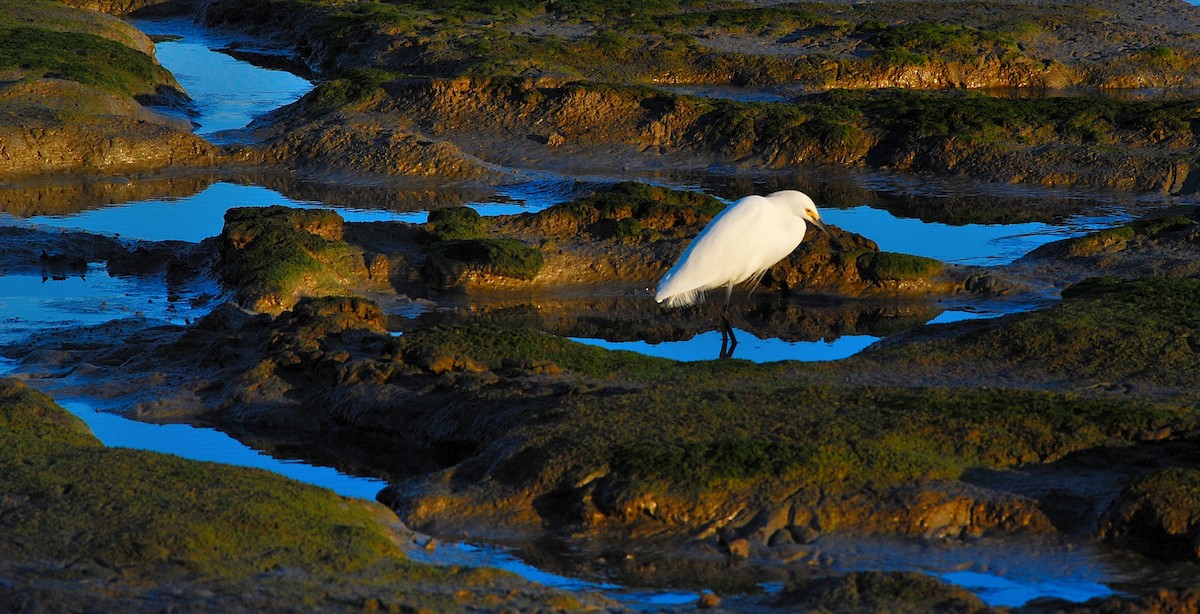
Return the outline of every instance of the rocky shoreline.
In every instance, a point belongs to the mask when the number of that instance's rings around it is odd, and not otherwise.
[[[777,5],[664,13],[656,26],[584,8],[467,9],[445,24],[428,9],[389,7],[374,15],[322,4],[264,2],[86,3],[114,14],[174,11],[284,45],[323,77],[310,95],[249,125],[243,144],[213,145],[145,104],[188,105],[178,84],[148,57],[132,56],[112,82],[90,82],[51,65],[0,61],[0,203],[18,217],[71,210],[81,200],[127,199],[142,190],[190,193],[227,174],[255,173],[299,190],[348,190],[325,178],[353,179],[362,195],[432,210],[427,223],[347,222],[333,211],[273,207],[228,209],[221,234],[198,242],[131,242],[91,233],[0,227],[0,270],[71,276],[101,261],[112,274],[214,284],[223,292],[207,315],[181,326],[134,318],[40,333],[0,347],[22,381],[0,380],[5,466],[48,468],[1,473],[0,522],[17,532],[1,543],[0,602],[17,607],[76,608],[100,580],[110,592],[103,606],[132,611],[170,603],[224,611],[262,608],[619,610],[625,606],[586,592],[563,594],[490,571],[436,570],[404,559],[420,540],[384,508],[317,492],[280,495],[274,480],[256,474],[223,500],[304,499],[272,525],[284,532],[330,504],[311,543],[275,553],[271,537],[217,566],[206,549],[147,533],[124,547],[96,516],[71,536],[39,529],[73,497],[100,510],[123,506],[119,487],[81,495],[78,475],[48,469],[92,454],[116,458],[29,384],[54,395],[92,397],[136,420],[216,425],[266,448],[303,440],[342,464],[389,477],[380,499],[414,529],[438,537],[479,539],[527,550],[604,553],[565,571],[709,590],[697,605],[731,610],[992,611],[978,597],[920,573],[834,570],[840,538],[905,539],[935,544],[1080,539],[1157,564],[1200,562],[1200,496],[1196,495],[1200,308],[1200,216],[1192,204],[1037,249],[1006,267],[971,267],[881,250],[871,238],[835,229],[837,243],[815,233],[762,279],[771,300],[733,318],[739,329],[790,339],[820,339],[835,331],[872,331],[888,338],[852,358],[826,363],[680,362],[581,345],[563,338],[594,329],[639,341],[685,338],[712,327],[704,306],[666,319],[644,292],[723,204],[711,196],[630,181],[582,192],[543,211],[485,218],[461,205],[466,195],[529,172],[628,175],[718,167],[762,173],[823,164],[980,181],[1190,197],[1196,191],[1193,87],[1200,20],[1166,0],[1089,8],[1038,2],[1026,22],[1008,23],[998,9],[957,2],[935,27],[926,3]],[[85,63],[114,40],[146,56],[149,41],[123,22],[45,1],[24,21],[0,25],[37,41],[67,38]],[[1184,611],[1198,603],[1193,581],[1184,578],[1125,587],[1122,594],[1078,604],[1038,599],[1020,611]],[[961,89],[996,87],[1173,87],[1180,96],[1153,99],[993,97]],[[789,102],[741,102],[675,94],[653,87],[662,82],[760,86],[786,82],[803,84],[807,93]],[[145,502],[121,521],[234,544],[210,510],[173,511],[160,520]],[[1020,302],[1040,307],[993,319],[916,327],[942,301]],[[238,472],[181,463],[179,484],[160,484],[153,501],[185,501]],[[949,219],[1037,218],[1064,204],[1029,199],[998,213],[955,200],[943,214]],[[384,313],[404,301],[456,306],[397,323]],[[130,452],[111,478],[141,484],[125,467],[177,462]],[[1097,23],[1128,38],[1114,48],[1092,31]],[[1009,24],[990,36],[971,19]],[[766,580],[783,585],[776,595],[754,594]],[[332,583],[328,569],[356,570]]]

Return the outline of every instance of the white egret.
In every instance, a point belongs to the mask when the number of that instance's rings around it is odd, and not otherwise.
[[[725,303],[721,312],[722,340],[722,356],[726,355],[724,351],[726,334],[731,341],[730,353],[737,342],[726,316],[733,287],[748,280],[758,281],[769,268],[790,254],[803,241],[809,222],[834,238],[821,221],[815,203],[804,193],[793,190],[773,192],[767,196],[751,195],[736,201],[714,217],[689,245],[672,268],[661,279],[655,295],[656,302],[671,307],[688,306],[699,302],[707,290],[725,287]]]

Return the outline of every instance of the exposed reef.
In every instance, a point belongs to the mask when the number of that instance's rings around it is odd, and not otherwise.
[[[269,186],[297,200],[430,214],[426,223],[348,222],[330,209],[230,206],[220,234],[197,242],[143,241],[28,225],[0,228],[0,273],[53,279],[100,272],[165,283],[168,300],[205,308],[174,324],[137,317],[32,332],[0,347],[16,379],[0,379],[0,601],[9,609],[410,610],[622,610],[624,606],[585,590],[568,596],[496,571],[418,566],[404,551],[458,538],[511,546],[540,567],[603,582],[703,590],[696,606],[723,610],[995,612],[974,595],[926,574],[864,569],[916,568],[852,544],[904,543],[926,554],[1024,545],[1037,552],[1096,548],[1127,565],[1116,594],[1078,605],[1044,598],[1020,608],[1031,613],[1194,611],[1200,544],[1200,270],[1195,86],[1200,85],[1200,13],[1173,0],[1079,4],[1006,1],[751,4],[584,2],[217,0],[0,0],[0,211],[22,218],[73,213],[132,199],[193,196],[219,180]],[[882,250],[872,238],[833,228],[834,239],[815,232],[764,277],[732,325],[759,337],[818,342],[852,334],[887,337],[851,358],[829,362],[673,361],[573,342],[570,336],[660,343],[714,330],[717,302],[665,313],[650,296],[659,277],[726,202],[711,195],[622,180],[637,177],[689,186],[701,175],[705,191],[725,197],[800,187],[831,208],[878,201],[892,213],[952,224],[1047,222],[1095,208],[1064,187],[1113,191],[1131,222],[1042,246],[1009,265],[977,268]],[[301,100],[261,116],[223,146],[191,133],[188,95],[155,60],[150,38],[98,10],[123,15],[179,14],[286,48],[320,80]],[[295,451],[387,479],[383,508],[263,473],[102,446],[75,419],[30,385],[63,398],[84,397],[138,421],[216,426],[262,449]],[[537,212],[485,217],[462,203],[510,198],[498,187],[554,177],[557,203]],[[1015,314],[924,326],[936,314],[968,303]],[[987,204],[943,185],[990,181]],[[849,168],[856,181],[826,181]]]
[[[48,398],[14,379],[0,379],[0,512],[4,516],[5,538],[0,545],[0,604],[7,609],[142,611],[148,608],[183,608],[198,611],[253,612],[291,604],[331,611],[360,611],[364,608],[426,608],[457,612],[503,601],[561,608],[582,608],[581,599],[530,585],[510,575],[488,570],[451,570],[409,562],[403,550],[412,546],[413,534],[388,510],[375,503],[346,498],[260,470],[184,460],[176,456],[102,446],[82,422]]]

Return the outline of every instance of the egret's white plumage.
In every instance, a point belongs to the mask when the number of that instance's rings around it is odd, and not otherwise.
[[[657,289],[655,300],[669,307],[687,306],[699,302],[707,290],[726,287],[726,303],[733,286],[749,280],[758,280],[770,267],[790,254],[803,240],[809,222],[825,230],[813,201],[800,191],[786,190],[765,196],[751,195],[736,201],[713,218],[681,255],[678,261],[663,277]]]

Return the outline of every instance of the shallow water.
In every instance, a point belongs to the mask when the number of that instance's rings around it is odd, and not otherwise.
[[[85,275],[58,279],[31,275],[0,275],[0,344],[49,328],[95,324],[120,317],[138,316],[180,323],[207,313],[211,306],[202,296],[211,289],[170,289],[164,279],[115,277],[93,264]],[[911,253],[963,264],[994,265],[1011,262],[1041,244],[1113,224],[1122,217],[1106,212],[1068,217],[1058,221],[999,224],[932,223],[890,213],[877,199],[870,197],[822,209],[827,222],[877,241],[883,250]],[[312,87],[309,82],[284,72],[262,69],[211,50],[234,42],[182,20],[135,22],[146,33],[179,35],[184,38],[158,43],[158,58],[173,72],[195,100],[197,133],[208,135],[241,128],[259,114],[295,99]],[[984,551],[965,548],[959,557],[933,556],[928,552],[859,557],[848,569],[890,568],[919,569],[972,589],[993,605],[1015,605],[1040,595],[1080,600],[1111,592],[1104,585],[1108,571],[1082,551],[1062,565],[1051,552],[1030,550],[988,563]],[[144,199],[90,208],[76,214],[32,217],[8,222],[120,235],[124,239],[197,241],[220,233],[224,212],[231,207],[281,204],[298,207],[324,207],[321,201],[292,198],[264,186],[219,181],[193,195]],[[266,456],[217,431],[178,425],[160,426],[131,421],[107,412],[99,412],[82,400],[62,400],[63,405],[84,419],[104,443],[261,468],[335,490],[344,495],[372,499],[384,484],[381,480],[348,476],[328,468]],[[686,606],[699,598],[699,591],[629,591],[615,584],[580,580],[534,568],[501,548],[445,543],[429,554],[429,562],[504,568],[541,583],[570,590],[601,590],[633,608]],[[871,335],[844,335],[830,341],[796,342],[759,338],[740,330],[736,357],[757,360],[835,360],[855,354],[879,338]],[[468,203],[486,216],[536,211],[573,197],[581,187],[572,177],[544,177],[496,189],[494,197]],[[685,360],[714,359],[720,346],[720,334],[712,330],[685,341],[657,343],[576,338],[580,342]],[[426,211],[393,211],[341,202],[336,209],[349,221],[401,220],[417,224],[426,220]],[[942,311],[930,324],[1000,314],[986,309]],[[241,138],[225,132],[214,139]]]
[[[174,240],[197,242],[220,234],[226,210],[237,207],[280,205],[299,208],[327,208],[321,202],[293,199],[267,187],[226,182],[216,182],[192,196],[155,198],[110,205],[67,215],[34,216],[25,219],[24,223],[36,226],[81,230],[108,235],[118,235],[122,238],[157,241]],[[427,218],[427,212],[398,212],[337,206],[336,211],[347,221],[360,222],[396,220],[422,224]]]
[[[211,308],[210,299],[216,291],[216,287],[171,288],[162,276],[140,277],[110,275],[102,265],[92,264],[83,275],[46,276],[33,274],[7,274],[0,277],[0,344],[13,342],[49,328],[92,325],[127,317],[141,317],[179,324],[205,315]]]
[[[760,362],[768,362],[784,360],[826,361],[850,357],[881,338],[868,335],[844,335],[831,341],[791,342],[778,339],[761,339],[745,331],[734,328],[738,342],[732,357]],[[612,350],[632,351],[642,354],[681,361],[711,360],[717,358],[721,347],[721,335],[719,331],[711,331],[694,336],[689,340],[652,343],[641,341],[623,341],[615,342],[592,338],[571,337],[572,340]]]
[[[134,21],[134,25],[150,36],[168,35],[176,37],[156,43],[156,55],[160,63],[171,71],[193,100],[197,115],[191,119],[197,134],[211,137],[218,132],[243,128],[258,115],[294,101],[313,88],[312,82],[285,71],[260,68],[215,50],[229,46],[235,39],[201,28],[189,19],[174,19]],[[276,50],[261,49],[267,53],[280,53]]]

